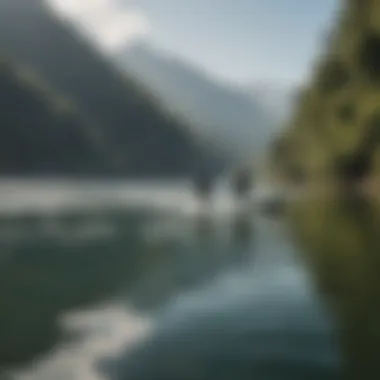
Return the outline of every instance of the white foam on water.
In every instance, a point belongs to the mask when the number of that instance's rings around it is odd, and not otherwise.
[[[96,368],[97,361],[105,358],[117,356],[127,348],[131,347],[142,339],[149,333],[151,326],[150,320],[137,314],[132,310],[116,305],[105,305],[89,310],[69,313],[62,316],[60,323],[63,330],[67,332],[81,334],[80,339],[68,344],[60,344],[41,360],[36,362],[31,366],[13,373],[12,379],[19,380],[108,380]]]

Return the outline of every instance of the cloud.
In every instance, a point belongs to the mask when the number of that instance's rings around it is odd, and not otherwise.
[[[115,0],[48,0],[54,9],[64,18],[74,22],[79,29],[102,49],[108,51],[113,51],[137,39],[147,36],[150,31],[150,25],[149,21],[143,13],[123,6]]]

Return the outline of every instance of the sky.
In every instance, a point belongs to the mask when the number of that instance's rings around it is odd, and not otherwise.
[[[313,60],[318,56],[324,34],[335,18],[338,0],[48,0],[61,15],[75,21],[82,31],[107,53],[129,46],[139,40],[146,40],[158,48],[182,58],[222,81],[245,86],[266,83],[288,87],[300,84],[308,77]]]

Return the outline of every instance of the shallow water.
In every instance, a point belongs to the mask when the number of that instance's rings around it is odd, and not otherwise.
[[[308,248],[326,251],[323,228],[333,208],[326,205],[325,214],[320,215],[323,205],[302,205],[289,221],[267,218],[254,211],[245,214],[237,213],[234,202],[225,191],[220,191],[209,214],[198,214],[199,207],[186,183],[157,184],[24,182],[0,183],[0,378],[21,380],[50,379],[84,380],[207,379],[340,379],[348,356],[339,327],[344,324],[324,295],[335,295],[328,272],[320,270],[323,256],[317,264]],[[321,284],[326,277],[330,282],[321,290]],[[336,224],[350,220],[350,213]]]

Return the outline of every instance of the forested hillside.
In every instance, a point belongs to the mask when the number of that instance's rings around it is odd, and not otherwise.
[[[356,180],[374,177],[380,174],[380,1],[346,0],[342,3],[335,28],[331,30],[322,59],[316,64],[314,76],[299,96],[298,107],[288,127],[274,145],[272,153],[274,166],[282,177],[290,180],[331,178],[347,180]]]
[[[127,79],[120,73],[88,43],[81,40],[69,25],[60,21],[45,5],[42,0],[3,0],[0,4],[0,50],[17,63],[21,63],[35,71],[50,87],[56,93],[70,100],[89,123],[97,126],[99,132],[104,136],[108,146],[126,175],[131,176],[181,176],[192,172],[198,165],[202,165],[205,161],[212,166],[218,166],[218,160],[214,160],[194,139],[183,124],[169,115],[164,113],[156,101],[131,80]]]
[[[242,159],[253,156],[258,158],[265,151],[275,131],[275,120],[254,97],[237,87],[225,85],[210,77],[206,73],[183,60],[169,55],[163,51],[148,44],[140,44],[131,48],[127,48],[119,53],[115,58],[119,65],[128,73],[136,77],[154,93],[158,95],[165,106],[190,122],[196,134],[216,142],[235,158]]]

